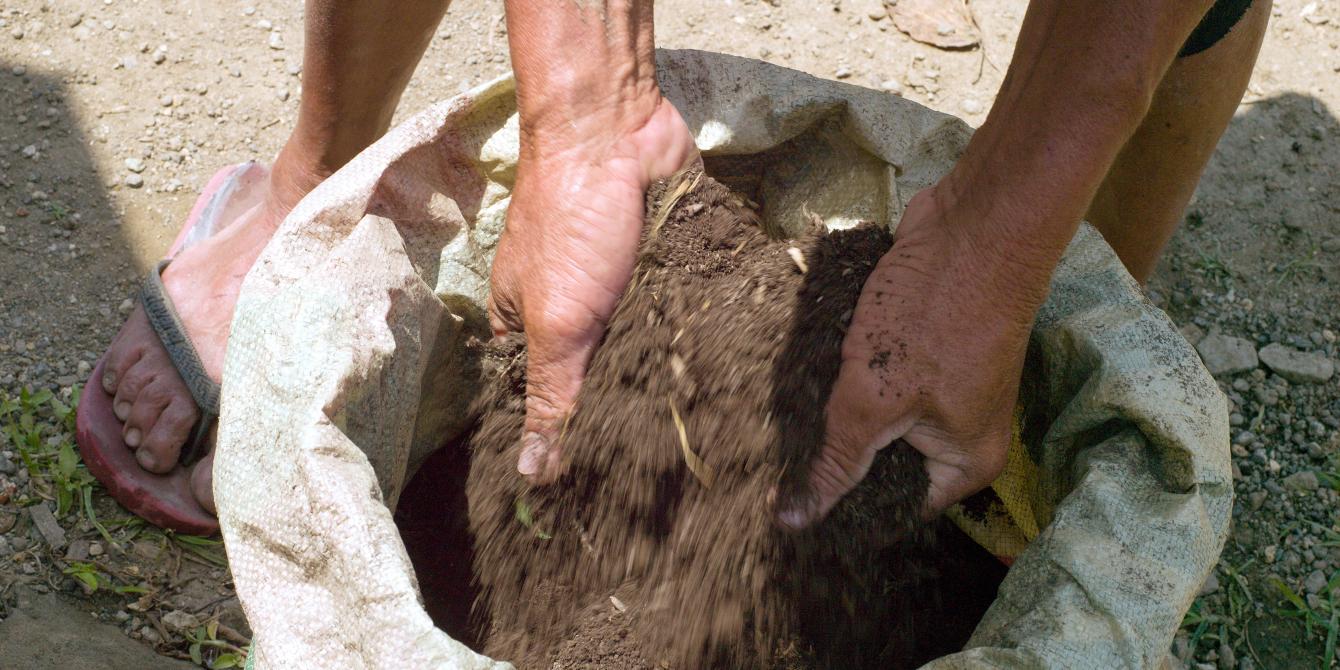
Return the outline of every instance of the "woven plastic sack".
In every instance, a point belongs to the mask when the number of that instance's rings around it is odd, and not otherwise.
[[[489,266],[503,223],[518,154],[513,83],[506,77],[427,109],[396,128],[312,192],[289,216],[246,280],[237,308],[225,370],[214,485],[234,581],[257,641],[251,659],[256,668],[505,668],[471,651],[434,627],[421,606],[414,575],[390,513],[410,475],[431,451],[462,431],[478,382],[463,348],[468,336],[486,332],[484,313]],[[1143,296],[1099,234],[1084,225],[1069,246],[1035,325],[1020,416],[1023,428],[989,503],[951,512],[963,528],[991,551],[1016,559],[995,601],[963,652],[932,662],[929,667],[1153,667],[1162,661],[1179,622],[1226,540],[1231,498],[1226,402],[1188,344]],[[972,132],[964,123],[900,98],[747,59],[694,51],[660,51],[658,61],[662,90],[684,115],[712,171],[752,179],[770,222],[794,230],[815,212],[834,228],[865,220],[897,222],[908,199],[950,169]]]

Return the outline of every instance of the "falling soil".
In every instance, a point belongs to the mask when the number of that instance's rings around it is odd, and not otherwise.
[[[488,387],[478,403],[479,427],[468,439],[471,460],[466,490],[482,619],[487,621],[486,653],[526,668],[908,667],[961,646],[992,596],[1003,569],[945,525],[920,521],[927,483],[919,454],[900,442],[883,450],[863,483],[814,528],[794,534],[775,525],[775,501],[800,499],[806,466],[822,444],[825,402],[840,366],[841,342],[864,280],[892,241],[886,229],[870,224],[827,234],[818,224],[792,241],[768,238],[748,201],[696,171],[653,187],[639,265],[592,362],[576,406],[560,440],[564,469],[559,483],[529,487],[515,473],[524,412],[525,341],[515,337],[483,347]]]

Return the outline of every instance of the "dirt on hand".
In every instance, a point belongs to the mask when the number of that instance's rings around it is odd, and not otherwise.
[[[960,545],[947,557],[943,527],[920,520],[927,484],[920,456],[900,442],[882,451],[866,480],[819,525],[796,534],[775,525],[775,500],[799,497],[808,464],[821,447],[826,399],[839,369],[842,338],[865,279],[892,242],[887,229],[871,224],[827,234],[819,223],[795,240],[769,239],[747,201],[698,171],[653,186],[639,265],[590,366],[577,406],[561,438],[565,473],[555,485],[530,488],[514,473],[524,416],[525,350],[521,337],[486,346],[486,366],[495,376],[478,404],[481,420],[472,438],[467,498],[483,607],[491,626],[485,653],[529,667],[844,667],[913,665],[960,646],[994,594],[994,584],[978,589],[977,607],[959,606],[962,594],[945,594],[954,571],[973,572]]]

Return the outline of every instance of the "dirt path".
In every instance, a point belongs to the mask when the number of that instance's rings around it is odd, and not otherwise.
[[[3,404],[25,387],[50,390],[65,402],[121,323],[140,273],[166,248],[202,183],[224,163],[274,156],[294,116],[301,86],[301,4],[150,0],[13,0],[0,13],[0,261],[0,431],[31,414],[48,460],[31,476],[12,443],[0,440],[0,524],[0,616],[9,616],[20,583],[70,593],[109,623],[140,637],[162,637],[151,619],[178,610],[185,583],[167,562],[190,553],[176,537],[162,543],[133,526],[109,529],[127,548],[148,540],[163,551],[150,557],[105,546],[107,558],[78,556],[102,535],[78,510],[61,520],[69,537],[57,551],[34,526],[28,504],[44,498],[59,513],[62,486],[82,496],[82,482],[59,478],[58,451],[71,437],[56,411]],[[1252,350],[1277,343],[1335,360],[1340,318],[1340,20],[1338,0],[1280,0],[1253,83],[1152,286],[1151,297],[1189,329],[1244,338]],[[1222,380],[1233,404],[1239,509],[1225,561],[1191,614],[1179,645],[1185,659],[1241,668],[1319,663],[1332,618],[1330,581],[1340,570],[1340,526],[1336,526],[1340,381],[1292,383],[1260,367]],[[661,46],[704,48],[767,60],[854,84],[886,89],[980,124],[1000,82],[1026,2],[973,0],[971,6],[985,38],[982,50],[946,53],[913,42],[893,29],[878,0],[662,0],[657,7]],[[404,99],[399,118],[508,69],[499,1],[459,0],[440,28]],[[187,575],[227,601],[226,573],[186,558]],[[91,565],[102,580],[91,598],[65,571],[75,564]],[[159,596],[141,612],[126,610],[143,595],[110,591],[108,587],[147,585]],[[91,503],[104,522],[124,517],[94,491]],[[189,655],[181,634],[165,629],[161,649]],[[204,619],[236,613],[205,598]],[[1298,599],[1290,605],[1274,578]]]

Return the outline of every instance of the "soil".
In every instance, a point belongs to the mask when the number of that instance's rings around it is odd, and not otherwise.
[[[201,186],[223,164],[274,157],[292,128],[302,88],[302,3],[223,3],[198,0],[114,0],[99,3],[14,0],[0,10],[0,146],[0,393],[49,390],[67,402],[123,321],[140,279],[169,245]],[[1151,298],[1182,326],[1326,351],[1333,360],[1340,356],[1326,334],[1340,331],[1340,44],[1340,5],[1333,0],[1275,0],[1270,27],[1251,84],[1151,285]],[[1237,668],[1320,666],[1329,627],[1297,625],[1273,580],[1289,584],[1329,623],[1326,592],[1306,593],[1302,583],[1311,570],[1340,573],[1335,492],[1328,484],[1309,492],[1280,491],[1278,482],[1301,471],[1340,472],[1340,376],[1315,387],[1290,386],[1269,403],[1275,382],[1260,370],[1222,381],[1235,409],[1256,437],[1234,452],[1239,503],[1217,590],[1207,587],[1188,618],[1177,657],[1189,664],[1220,661],[1224,645],[1236,652]],[[657,44],[670,48],[699,48],[745,56],[896,94],[980,125],[1003,78],[1027,3],[1022,0],[972,0],[967,4],[982,33],[982,48],[947,52],[914,42],[893,28],[881,0],[726,0],[657,0]],[[65,570],[81,560],[65,548],[50,546],[28,520],[25,504],[54,497],[18,466],[13,444],[0,444],[0,494],[18,491],[0,507],[0,591],[0,616],[9,617],[21,588],[48,587],[130,636],[163,652],[184,655],[190,644],[176,630],[159,640],[148,613],[193,612],[232,591],[227,570],[194,563],[182,543],[119,524],[127,515],[96,488],[92,505],[116,541],[96,563],[102,579],[117,586],[150,584],[155,595],[140,613],[142,593],[86,592]],[[508,70],[507,37],[498,0],[454,0],[404,96],[397,120]],[[57,518],[72,542],[104,541],[79,509]],[[1325,426],[1298,445],[1289,438],[1310,415]],[[44,440],[71,437],[57,420],[45,420]],[[234,598],[224,619],[246,633]],[[186,597],[171,586],[183,583],[200,592]]]
[[[865,481],[818,526],[797,534],[778,529],[771,499],[794,500],[823,439],[825,402],[841,362],[841,341],[864,280],[892,241],[886,229],[872,224],[826,234],[819,224],[794,241],[769,239],[747,200],[696,170],[652,188],[639,266],[590,368],[575,410],[559,442],[566,465],[560,483],[531,489],[514,475],[524,413],[525,342],[513,338],[486,349],[495,377],[478,406],[483,416],[469,444],[472,456],[467,492],[483,605],[492,623],[486,653],[530,667],[748,667],[912,667],[963,643],[938,634],[934,651],[919,643],[963,616],[957,628],[969,632],[981,611],[945,611],[935,584],[961,565],[944,557],[935,528],[920,519],[928,482],[918,454],[901,442],[883,450]]]

